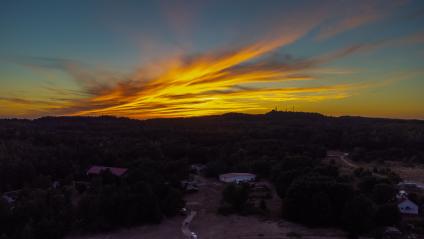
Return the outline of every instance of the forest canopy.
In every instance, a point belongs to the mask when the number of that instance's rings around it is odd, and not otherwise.
[[[199,163],[207,165],[206,175],[212,177],[231,171],[246,171],[271,180],[276,187],[278,194],[291,206],[285,209],[286,216],[292,220],[308,224],[332,225],[338,221],[349,223],[353,220],[361,221],[361,217],[345,207],[345,203],[357,207],[365,205],[371,214],[383,218],[376,223],[387,224],[398,221],[396,214],[386,223],[386,214],[394,215],[393,206],[379,196],[391,194],[390,181],[372,182],[371,188],[365,176],[361,176],[360,190],[368,197],[352,197],[354,191],[348,180],[339,175],[337,169],[322,166],[319,162],[330,148],[350,152],[352,160],[365,161],[391,160],[412,163],[424,163],[424,121],[383,119],[352,117],[329,117],[314,113],[272,111],[264,115],[228,114],[217,116],[171,119],[136,120],[106,116],[100,117],[48,117],[32,120],[8,119],[0,120],[0,193],[19,191],[14,207],[9,207],[5,200],[0,200],[0,230],[5,238],[60,238],[71,230],[86,231],[112,230],[118,227],[160,222],[164,217],[175,216],[184,204],[180,182],[188,177],[190,164]],[[128,168],[128,172],[123,178],[106,173],[88,178],[86,172],[91,165]],[[317,192],[314,196],[317,207],[305,208],[304,212],[292,211],[297,204],[311,199],[306,195],[301,193],[306,190]],[[346,229],[360,232],[366,230],[365,225]],[[302,217],[311,211],[315,212],[316,217]],[[77,182],[88,182],[90,186],[85,186]]]

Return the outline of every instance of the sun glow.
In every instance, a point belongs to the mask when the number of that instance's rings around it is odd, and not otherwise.
[[[295,37],[269,41],[264,41],[230,52],[205,54],[187,59],[183,57],[176,57],[164,62],[156,64],[154,67],[162,69],[160,73],[152,74],[153,70],[145,67],[136,72],[125,80],[96,93],[90,98],[74,102],[73,107],[66,107],[67,115],[120,115],[138,118],[181,117],[198,116],[231,112],[263,112],[282,102],[295,100],[312,101],[343,98],[349,96],[349,92],[354,86],[345,84],[341,85],[302,87],[283,87],[280,83],[299,81],[311,81],[313,77],[303,74],[304,70],[314,67],[315,62],[311,61],[281,62],[271,62],[262,56],[295,40]]]

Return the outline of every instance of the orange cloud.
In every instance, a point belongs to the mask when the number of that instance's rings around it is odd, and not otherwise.
[[[261,112],[285,101],[301,100],[306,101],[316,101],[348,97],[352,90],[358,89],[359,85],[351,85],[343,84],[308,87],[285,87],[280,84],[286,82],[312,81],[315,77],[302,73],[306,70],[313,69],[322,64],[356,51],[349,48],[326,56],[309,59],[292,59],[288,61],[271,61],[261,58],[267,53],[281,46],[292,42],[295,38],[282,38],[272,41],[265,41],[250,45],[235,51],[200,55],[189,59],[180,58],[172,59],[162,64],[164,69],[160,74],[154,75],[149,74],[149,69],[143,68],[132,75],[110,87],[92,91],[93,97],[74,101],[71,105],[58,110],[61,114],[74,115],[114,115],[129,116],[139,118],[174,117],[196,116],[212,114],[219,114],[232,111],[241,112]]]
[[[345,84],[319,85],[315,78],[306,72],[315,72],[319,74],[346,74],[346,70],[320,68],[320,66],[353,53],[374,48],[374,44],[365,44],[352,46],[319,56],[307,59],[297,59],[289,56],[279,60],[264,57],[269,53],[280,47],[291,43],[301,36],[301,32],[295,34],[249,45],[236,50],[208,53],[190,57],[176,57],[157,63],[152,69],[150,65],[141,68],[131,75],[123,76],[112,72],[100,71],[96,73],[91,72],[82,64],[70,61],[47,59],[32,59],[32,65],[37,65],[60,68],[70,73],[83,88],[83,92],[47,88],[59,95],[71,97],[38,102],[15,99],[17,98],[0,99],[16,105],[36,105],[40,112],[57,115],[111,115],[128,116],[137,118],[178,117],[218,114],[229,112],[262,112],[288,101],[316,101],[345,98],[351,96],[352,92],[369,86],[358,84]],[[314,86],[294,87],[288,87],[294,82],[314,82]]]
[[[190,57],[179,55],[170,56],[165,60],[143,66],[132,74],[128,75],[102,70],[93,71],[85,65],[75,61],[51,59],[47,58],[31,59],[37,61],[35,65],[50,68],[58,68],[70,74],[82,88],[82,92],[53,89],[58,95],[78,95],[67,99],[55,99],[53,103],[49,101],[28,101],[15,98],[4,98],[0,100],[15,105],[36,105],[38,109],[37,114],[71,115],[110,115],[127,116],[139,118],[174,117],[196,116],[232,112],[262,112],[288,101],[317,101],[346,98],[358,90],[373,86],[365,84],[332,84],[320,85],[311,73],[326,74],[350,74],[349,70],[330,69],[319,67],[322,65],[357,52],[373,50],[392,41],[382,41],[365,44],[358,44],[319,56],[306,59],[289,58],[280,60],[266,58],[267,54],[296,41],[318,25],[326,12],[325,8],[319,8],[309,16],[296,23],[273,27],[278,32],[284,32],[284,34],[267,34],[271,37],[247,45],[229,50],[216,50]],[[331,30],[320,32],[325,37],[329,37],[344,31],[361,25],[381,17],[373,7],[349,19],[344,19]],[[289,87],[293,82],[302,83],[313,82],[307,86],[299,87]],[[418,34],[404,41],[422,41],[422,35]],[[289,21],[296,21],[296,17],[288,16]]]
[[[333,84],[319,85],[313,74],[350,74],[352,70],[321,67],[322,65],[358,52],[367,52],[379,47],[411,41],[416,42],[421,39],[421,33],[405,37],[365,44],[359,44],[344,48],[319,56],[303,59],[288,57],[282,59],[268,58],[267,54],[298,39],[306,31],[298,31],[284,37],[261,41],[235,50],[225,51],[216,51],[190,57],[176,56],[164,61],[142,67],[132,74],[126,75],[105,71],[91,71],[83,64],[74,61],[49,59],[44,58],[32,59],[24,64],[34,67],[39,66],[64,70],[74,77],[83,89],[83,91],[45,88],[63,97],[43,101],[25,100],[17,98],[1,98],[0,100],[19,107],[31,105],[38,109],[37,114],[72,115],[115,115],[139,118],[174,117],[196,116],[232,112],[262,112],[288,101],[317,101],[346,98],[358,90],[369,87],[375,87],[372,83],[362,84]],[[294,82],[312,85],[303,87],[288,87]]]

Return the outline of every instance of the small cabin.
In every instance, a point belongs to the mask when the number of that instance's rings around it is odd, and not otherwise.
[[[226,174],[222,174],[219,176],[219,180],[226,183],[238,183],[254,181],[256,179],[256,175],[255,174],[247,173],[228,173]]]

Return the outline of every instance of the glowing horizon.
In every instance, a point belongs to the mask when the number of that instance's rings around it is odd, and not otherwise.
[[[203,26],[212,28],[209,32],[204,29],[194,31],[207,38],[198,41],[187,33],[193,26],[204,5],[192,7],[187,1],[169,14],[169,2],[162,2],[159,8],[171,28],[171,34],[183,45],[152,40],[156,34],[145,34],[156,26],[162,31],[166,29],[157,22],[135,33],[142,35],[135,45],[117,45],[105,51],[94,51],[98,45],[91,45],[82,33],[84,23],[66,23],[77,28],[78,35],[72,35],[61,44],[58,51],[53,45],[40,46],[29,39],[30,45],[24,52],[20,49],[23,45],[0,39],[0,61],[4,64],[0,69],[0,117],[14,117],[31,118],[50,115],[88,116],[111,115],[142,119],[153,118],[202,116],[233,112],[248,113],[264,113],[276,107],[282,109],[293,106],[298,110],[319,112],[330,115],[355,115],[380,117],[424,119],[423,94],[424,60],[424,48],[423,13],[414,9],[424,9],[424,5],[416,1],[362,1],[342,2],[330,1],[320,4],[310,1],[303,5],[290,2],[260,6],[263,12],[254,19],[250,19],[242,12],[234,18],[223,13],[220,4],[205,3],[210,9],[219,8],[224,17],[220,24],[205,16]],[[228,24],[235,19],[248,19],[247,29],[228,37],[224,28],[235,29]],[[127,21],[124,16],[134,14],[127,3],[115,14],[123,19],[124,29],[130,25],[137,27],[137,23]],[[18,22],[16,33],[0,29],[11,36],[25,35],[33,36],[26,23]],[[72,52],[72,44],[65,43],[72,39],[81,41],[80,49],[92,46],[93,52],[87,56],[83,50]],[[144,57],[131,61],[132,49]],[[120,25],[118,20],[112,21],[101,18],[109,26]],[[116,40],[101,38],[100,43],[117,44]],[[134,33],[127,34],[110,36],[131,39]],[[106,35],[96,27],[93,37]],[[14,14],[3,17],[13,25]],[[261,4],[257,3],[246,6],[252,11]],[[220,33],[215,38],[220,40],[211,41],[213,32]],[[145,20],[159,17],[155,15],[140,19]],[[273,7],[287,12],[276,13]],[[162,37],[170,33],[156,33]],[[340,13],[343,9],[347,11],[347,15]],[[107,8],[108,14],[115,9]],[[50,34],[51,38],[61,38]],[[38,52],[46,52],[41,57]],[[84,14],[76,11],[75,15]],[[10,8],[16,7],[12,2]]]

